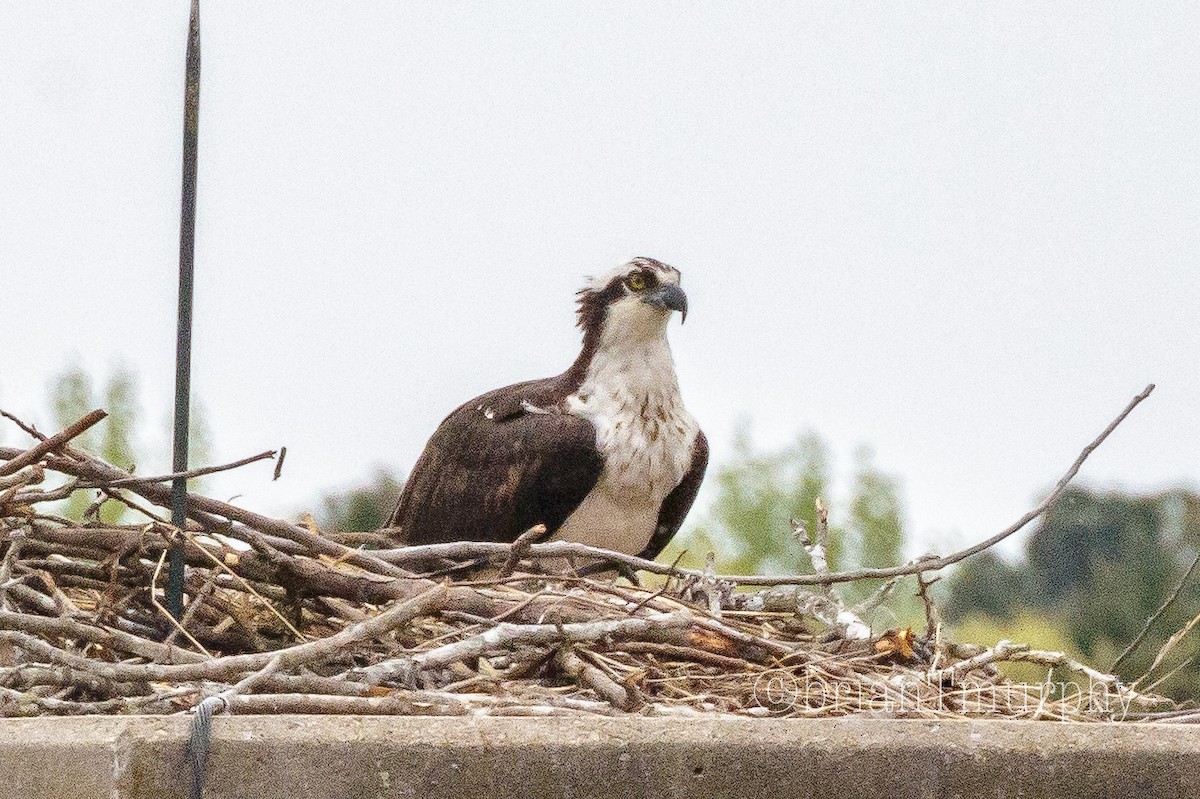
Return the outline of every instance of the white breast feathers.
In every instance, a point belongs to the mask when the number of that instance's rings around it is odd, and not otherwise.
[[[565,411],[590,420],[596,428],[597,444],[605,464],[597,486],[560,529],[558,538],[635,554],[644,549],[654,532],[663,500],[682,480],[691,465],[692,451],[699,427],[682,404],[671,355],[665,336],[638,341],[636,352],[629,351],[632,342],[612,347],[601,346],[593,357],[586,376],[576,393],[567,399]]]

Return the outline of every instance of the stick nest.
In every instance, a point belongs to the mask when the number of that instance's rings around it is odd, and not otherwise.
[[[835,585],[850,578],[826,572],[821,531],[805,546],[817,571],[792,583],[751,590],[742,580],[654,563],[575,544],[535,544],[536,529],[513,545],[478,544],[393,548],[384,535],[327,534],[193,494],[188,497],[189,524],[182,530],[165,521],[170,476],[140,478],[71,447],[63,434],[47,439],[26,427],[40,442],[29,450],[0,448],[0,715],[181,713],[206,700],[235,712],[436,715],[707,715],[824,717],[860,713],[892,717],[986,717],[1089,720],[1129,719],[1161,702],[1064,655],[1002,641],[990,648],[959,646],[945,640],[935,607],[928,601],[926,630],[896,629],[874,634],[838,596]],[[94,506],[82,523],[55,516],[53,503],[81,490],[97,492],[98,501],[120,502],[146,519],[138,525],[104,524]],[[1010,682],[996,664],[1020,659],[1075,673],[1073,690]],[[174,546],[186,559],[185,612],[177,622],[163,607],[167,554]],[[925,591],[919,562],[897,570],[915,575]],[[894,581],[869,602],[884,601]]]

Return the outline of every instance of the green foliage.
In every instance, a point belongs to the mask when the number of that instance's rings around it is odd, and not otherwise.
[[[756,451],[744,426],[735,434],[733,459],[719,466],[709,478],[716,484],[717,496],[698,525],[669,549],[662,559],[673,560],[683,548],[689,552],[684,562],[701,566],[708,551],[716,552],[719,571],[730,573],[783,573],[803,569],[807,561],[801,545],[791,535],[791,519],[798,520],[808,530],[816,530],[815,499],[826,494],[829,483],[829,459],[827,447],[818,436],[811,434],[799,437],[793,444],[777,451]],[[828,557],[830,565],[835,568],[840,564],[844,534],[840,528],[831,527]]]
[[[970,643],[990,648],[1002,639],[1028,644],[1031,648],[1052,651],[1062,651],[1074,657],[1081,658],[1083,654],[1077,650],[1058,615],[1026,608],[1002,619],[980,614],[962,617],[958,622],[949,625],[949,639],[957,643]],[[1001,669],[1012,680],[1025,683],[1038,684],[1046,681],[1048,675],[1046,666],[1018,662],[1002,664]],[[1052,681],[1075,679],[1073,675],[1056,673]]]
[[[719,571],[730,573],[794,573],[808,570],[811,566],[800,542],[793,537],[791,520],[799,521],[806,532],[817,530],[815,502],[820,497],[832,511],[827,557],[830,568],[837,570],[866,566],[887,566],[900,564],[905,540],[902,509],[896,480],[874,466],[869,449],[861,448],[855,455],[856,466],[845,524],[837,524],[837,503],[832,501],[831,461],[827,444],[816,433],[801,435],[793,444],[774,451],[757,450],[752,444],[748,430],[743,426],[735,435],[732,459],[716,468],[710,477],[718,492],[697,525],[669,549],[663,560],[672,559],[686,548],[690,564],[700,564],[709,550],[716,554]],[[873,586],[865,585],[859,591],[869,593]]]
[[[854,562],[856,567],[888,567],[902,564],[905,539],[903,527],[903,511],[899,495],[898,480],[875,467],[871,450],[861,446],[855,454],[856,470],[852,490],[847,528],[847,548],[855,553]],[[882,581],[857,581],[842,591],[846,600],[864,597],[872,592]]]
[[[993,551],[988,550],[971,557],[959,565],[950,580],[949,599],[943,613],[950,622],[955,623],[965,619],[985,616],[997,622],[1006,622],[1014,618],[1028,594],[1026,570],[1007,561]]]
[[[142,409],[139,401],[136,375],[129,368],[120,365],[104,380],[99,392],[91,375],[78,364],[71,364],[53,378],[49,386],[51,418],[55,431],[68,426],[95,408],[102,408],[109,414],[102,422],[74,439],[72,445],[123,469],[136,469],[138,464],[139,438],[143,425]],[[200,403],[194,402],[191,417],[189,451],[191,464],[205,463],[211,448],[211,439]],[[62,514],[71,518],[81,518],[96,499],[93,492],[78,491],[63,504]],[[105,523],[114,524],[124,520],[127,510],[120,503],[108,500],[98,508],[98,518]],[[168,435],[166,450],[153,460],[168,469],[171,460],[169,452],[170,440]],[[197,480],[189,481],[189,488],[196,488]]]
[[[1027,540],[1023,560],[1011,564],[988,552],[966,561],[952,576],[947,609],[949,617],[960,624],[985,617],[1000,625],[1033,611],[1057,623],[1071,650],[1105,667],[1138,633],[1144,623],[1164,601],[1166,594],[1181,578],[1200,535],[1200,497],[1181,491],[1142,495],[1069,489]],[[1130,679],[1142,675],[1168,636],[1200,612],[1200,593],[1194,585],[1184,589],[1177,604],[1159,622],[1135,655],[1122,665],[1121,674]],[[1176,696],[1197,695],[1197,677],[1187,669],[1164,683],[1164,689]],[[1195,644],[1187,642],[1159,673],[1195,652]]]
[[[849,538],[858,553],[857,564],[866,567],[883,567],[896,565],[901,561],[904,542],[903,520],[898,483],[894,478],[875,467],[871,451],[864,447],[856,453],[856,472],[850,505]]]
[[[120,366],[109,377],[105,385],[101,406],[110,414],[99,427],[99,454],[106,460],[122,468],[129,469],[136,467],[135,444],[135,430],[141,411],[137,398],[136,378],[130,370]]]
[[[104,391],[105,397],[117,400],[117,406],[109,411],[109,416],[97,426],[91,428],[74,439],[71,445],[98,456],[112,464],[125,468],[132,465],[132,446],[130,436],[137,412],[132,389],[133,377],[126,370],[121,369],[109,379]],[[55,431],[65,428],[92,410],[103,405],[98,399],[91,375],[77,364],[71,364],[53,378],[50,388],[52,422]],[[61,514],[71,518],[81,519],[93,501],[93,492],[75,492],[65,504]],[[125,512],[119,503],[106,502],[99,508],[99,519],[107,523],[118,523]]]
[[[1157,498],[1111,494],[1098,496],[1078,488],[1067,492],[1049,512],[1029,540],[1026,551],[1035,599],[1040,604],[1056,603],[1072,595],[1091,592],[1105,583],[1105,564],[1121,563],[1126,597],[1141,606],[1145,601],[1156,604],[1157,592],[1151,588],[1149,597],[1143,589],[1148,585],[1158,585],[1169,572],[1173,558],[1164,548],[1159,534],[1162,520]],[[1138,590],[1129,592],[1131,579],[1137,582]]]
[[[203,403],[199,398],[193,397],[189,414],[188,453],[189,468],[193,468],[210,462],[212,458],[213,442],[213,436],[207,420],[207,414]],[[192,478],[187,481],[188,491],[198,491],[203,489],[203,478]],[[168,429],[173,429],[173,412],[172,421]]]
[[[322,529],[334,531],[374,531],[385,525],[395,505],[403,486],[403,480],[391,471],[380,468],[374,472],[368,483],[345,492],[327,493],[322,500],[322,510],[317,521]]]
[[[875,467],[870,450],[864,447],[855,452],[855,468],[848,499],[842,501],[834,496],[829,448],[818,435],[810,433],[799,437],[794,443],[778,450],[761,451],[754,447],[745,426],[735,434],[733,457],[709,474],[717,493],[695,526],[678,537],[659,559],[670,562],[679,557],[682,566],[702,567],[709,552],[715,553],[717,569],[722,573],[755,574],[805,573],[813,570],[808,555],[792,533],[791,519],[801,522],[805,531],[817,531],[815,501],[820,496],[831,514],[827,560],[831,570],[846,570],[865,566],[884,567],[902,564],[905,536],[898,480]],[[918,624],[923,616],[922,606],[912,595],[912,578],[903,580],[886,604],[876,610],[870,622],[881,629]],[[873,594],[880,581],[857,581],[837,586],[843,601],[853,604]],[[838,521],[838,508],[846,508],[844,524]]]
[[[94,400],[95,393],[90,375],[77,364],[72,364],[59,373],[51,382],[50,388],[52,422],[56,429],[61,429],[74,422],[96,407]],[[94,427],[75,437],[73,445],[90,451],[94,450],[96,433]]]

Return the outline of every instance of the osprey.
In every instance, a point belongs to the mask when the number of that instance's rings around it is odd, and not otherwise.
[[[389,524],[405,544],[469,541],[511,542],[536,524],[545,525],[549,539],[582,543],[654,559],[678,531],[695,498],[708,463],[708,441],[682,403],[666,333],[667,323],[674,310],[686,319],[687,301],[677,269],[650,258],[637,258],[590,282],[578,295],[578,323],[584,332],[581,352],[569,368],[558,376],[514,384],[488,392],[453,411],[434,432],[408,479]]]

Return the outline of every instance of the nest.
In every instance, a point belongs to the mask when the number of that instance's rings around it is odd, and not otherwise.
[[[945,639],[936,609],[926,595],[925,630],[893,629],[874,636],[862,621],[863,607],[849,607],[839,599],[836,585],[858,579],[892,578],[866,604],[884,602],[900,575],[915,574],[924,596],[924,576],[954,559],[926,559],[887,570],[832,575],[825,566],[824,525],[804,542],[815,572],[788,577],[720,576],[709,570],[688,570],[576,544],[538,542],[536,528],[513,545],[469,543],[395,549],[384,535],[327,534],[193,494],[188,496],[188,523],[182,530],[166,521],[171,477],[138,477],[70,446],[69,439],[104,415],[98,411],[51,439],[22,424],[38,441],[30,450],[0,448],[0,715],[175,713],[199,707],[247,713],[324,713],[426,715],[703,715],[824,717],[860,713],[894,717],[986,717],[1087,720],[1132,718],[1161,702],[1058,652],[1040,652],[1005,640],[990,648],[956,645]],[[94,511],[80,523],[52,514],[53,503],[84,489],[128,507],[146,520],[138,525],[104,524]],[[1075,674],[1072,689],[1008,681],[998,663],[1029,661]],[[173,551],[186,562],[185,610],[177,620],[165,607],[167,561]],[[264,453],[231,466],[275,455]]]

